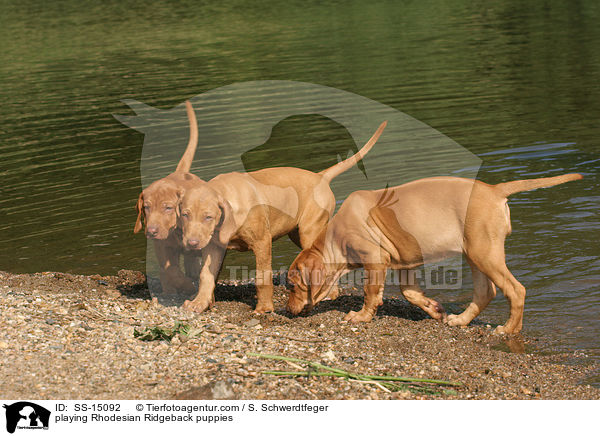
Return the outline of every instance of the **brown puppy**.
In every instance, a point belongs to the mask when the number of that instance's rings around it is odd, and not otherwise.
[[[447,316],[439,303],[424,296],[423,291],[415,284],[401,284],[401,290],[408,301],[418,306],[434,318],[446,321],[451,325],[467,325],[486,307],[496,293],[496,286],[500,287],[510,303],[510,318],[499,331],[513,333],[521,330],[526,288],[512,276],[505,263],[504,240],[511,232],[510,215],[506,197],[515,193],[554,185],[583,178],[578,174],[568,174],[555,177],[516,181],[492,185],[468,179],[449,177],[426,178],[385,190],[353,192],[344,202],[325,230],[320,233],[311,248],[303,250],[291,265],[288,277],[293,286],[288,302],[288,310],[294,314],[301,312],[305,306],[312,307],[328,295],[333,286],[342,275],[356,268],[365,267],[364,306],[359,312],[351,311],[344,320],[355,322],[366,322],[371,320],[382,301],[385,276],[388,268],[409,270],[429,262],[435,262],[451,256],[464,254],[471,266],[474,284],[474,301],[459,315]]]
[[[202,186],[187,190],[180,205],[184,246],[190,250],[202,250],[203,264],[200,274],[200,284],[198,293],[194,300],[185,302],[184,307],[192,311],[202,312],[213,303],[215,283],[227,248],[243,251],[252,250],[256,258],[256,282],[258,303],[255,312],[262,313],[273,310],[272,296],[273,292],[271,261],[272,241],[286,234],[301,248],[309,247],[331,216],[335,207],[335,199],[329,184],[333,178],[355,165],[373,147],[386,125],[384,121],[367,143],[357,154],[319,173],[291,167],[266,169],[248,173],[231,173],[219,175]]]
[[[142,230],[142,218],[145,222],[145,233],[147,238],[154,240],[154,247],[160,270],[159,272],[162,289],[165,294],[172,294],[179,291],[187,295],[195,293],[196,289],[192,280],[198,277],[200,267],[197,253],[185,252],[181,241],[181,230],[177,226],[178,219],[177,214],[179,204],[185,190],[202,185],[204,181],[189,172],[198,142],[198,129],[196,117],[191,103],[186,100],[186,106],[190,129],[190,138],[185,151],[174,173],[154,182],[142,191],[138,199],[137,206],[138,215],[134,230],[134,234]],[[185,276],[179,268],[179,259],[183,250],[184,258]]]

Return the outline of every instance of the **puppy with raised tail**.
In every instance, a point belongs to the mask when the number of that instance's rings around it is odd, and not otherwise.
[[[493,185],[474,180],[451,177],[437,177],[418,180],[400,186],[374,191],[357,191],[348,196],[325,230],[320,233],[310,248],[303,250],[289,268],[288,279],[292,286],[287,307],[292,314],[299,314],[305,307],[311,308],[330,294],[341,276],[356,268],[365,267],[364,304],[360,311],[347,313],[345,320],[353,322],[369,322],[383,302],[383,289],[387,269],[410,270],[427,262],[436,262],[448,257],[464,254],[472,270],[474,286],[474,299],[461,314],[447,316],[439,303],[426,297],[417,284],[401,284],[401,291],[408,301],[422,309],[432,317],[456,326],[466,326],[484,309],[496,294],[496,286],[501,288],[510,305],[510,316],[504,326],[497,327],[500,332],[513,333],[521,331],[526,288],[510,273],[505,263],[504,240],[511,232],[510,215],[506,197],[516,193],[555,185],[583,178],[578,174],[568,174],[555,177],[515,181]]]
[[[335,206],[335,199],[330,187],[331,180],[357,163],[373,146],[387,125],[385,121],[357,154],[319,173],[291,167],[269,168],[248,173],[234,173],[221,174],[203,185],[186,191],[180,205],[184,245],[189,251],[202,250],[203,265],[200,274],[200,284],[197,295],[193,300],[184,302],[184,308],[201,313],[213,303],[215,283],[227,248],[243,251],[253,250],[256,260],[257,313],[273,311],[272,255],[272,241],[285,235],[302,248],[310,247],[316,237],[332,216]]]
[[[191,102],[185,101],[190,131],[190,137],[187,147],[174,172],[163,178],[152,183],[140,193],[136,206],[138,214],[134,229],[134,233],[140,232],[145,222],[145,233],[147,238],[153,240],[155,252],[159,266],[159,275],[163,294],[171,294],[181,293],[188,295],[195,293],[196,289],[193,280],[198,279],[200,267],[199,257],[197,253],[183,251],[181,230],[178,226],[178,207],[185,190],[205,184],[203,180],[189,172],[192,164],[198,141],[198,124]],[[184,256],[185,275],[181,270],[179,265],[182,252]]]

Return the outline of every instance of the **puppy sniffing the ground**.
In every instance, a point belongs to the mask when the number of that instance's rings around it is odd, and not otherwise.
[[[138,215],[134,229],[134,234],[142,230],[142,221],[145,221],[145,233],[147,238],[153,240],[155,252],[160,269],[159,273],[162,290],[166,294],[173,294],[179,292],[189,295],[195,293],[196,289],[192,280],[198,278],[200,267],[197,253],[183,251],[181,230],[178,226],[178,207],[185,190],[204,185],[204,181],[189,172],[192,164],[198,141],[198,127],[194,110],[190,102],[186,100],[186,108],[189,122],[190,136],[187,147],[174,172],[163,178],[152,183],[139,195],[137,206]],[[182,251],[184,256],[185,275],[181,270],[179,264]]]
[[[273,290],[271,265],[272,257],[272,241],[286,234],[301,248],[309,247],[330,218],[335,207],[335,199],[330,187],[331,180],[357,163],[373,146],[387,125],[385,121],[361,150],[355,155],[319,173],[291,167],[269,168],[248,173],[230,173],[219,175],[205,184],[186,191],[180,205],[184,246],[193,251],[202,249],[203,264],[200,274],[200,284],[197,295],[193,300],[184,302],[184,308],[201,313],[214,302],[214,286],[227,248],[243,251],[253,250],[256,260],[257,313],[273,311]]]
[[[288,278],[293,287],[289,295],[288,310],[296,315],[306,307],[310,308],[325,298],[341,276],[356,268],[365,267],[364,306],[359,312],[352,311],[343,319],[354,322],[369,322],[383,302],[383,289],[387,269],[409,270],[428,262],[435,262],[451,256],[464,254],[472,270],[474,286],[474,298],[465,311],[458,315],[447,316],[439,303],[426,297],[417,284],[401,285],[401,291],[408,301],[422,309],[434,318],[456,326],[466,326],[484,309],[496,294],[496,286],[502,289],[510,304],[510,316],[505,325],[497,328],[499,332],[514,333],[521,330],[526,289],[514,277],[505,265],[504,238],[512,232],[507,197],[516,193],[555,185],[583,178],[578,174],[567,174],[562,176],[518,181],[489,185],[479,181],[452,177],[437,177],[418,180],[392,188],[374,191],[358,191],[351,194],[344,202],[325,230],[320,233],[311,247],[302,251],[289,268]]]

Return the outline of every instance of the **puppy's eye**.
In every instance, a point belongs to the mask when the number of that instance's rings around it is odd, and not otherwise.
[[[207,216],[203,219],[206,221],[210,221],[214,218],[211,216]]]
[[[189,217],[189,213],[188,212],[184,212],[183,214],[182,212],[182,217],[186,219],[190,218]]]

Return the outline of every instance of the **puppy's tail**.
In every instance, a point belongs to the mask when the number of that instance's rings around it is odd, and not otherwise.
[[[335,165],[320,172],[319,174],[329,182],[334,178],[358,163],[367,154],[377,141],[388,123],[385,120],[365,145],[354,155],[345,160],[340,162]]]
[[[513,194],[520,192],[553,186],[571,181],[578,180],[583,178],[582,174],[572,173],[559,176],[525,180],[520,180],[497,184],[495,188],[502,196],[507,197]]]
[[[189,122],[190,134],[189,141],[185,151],[176,168],[176,172],[189,172],[193,161],[198,142],[198,128],[197,121],[194,110],[189,100],[185,102],[186,106],[187,114]]]

